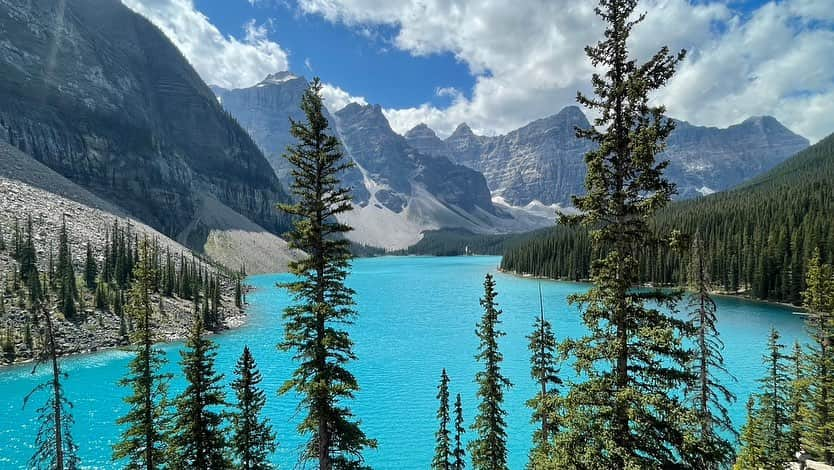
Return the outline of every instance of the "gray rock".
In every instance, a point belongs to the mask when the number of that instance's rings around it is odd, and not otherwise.
[[[75,182],[174,239],[199,216],[200,194],[208,194],[271,232],[280,233],[287,221],[273,206],[287,197],[269,164],[247,133],[223,110],[212,93],[174,45],[155,26],[117,1],[0,0],[0,137]],[[191,246],[200,249],[202,240],[193,240]]]
[[[449,156],[453,161],[483,172],[493,195],[500,196],[513,205],[523,206],[534,200],[547,204],[570,205],[572,195],[584,193],[585,164],[583,155],[593,147],[586,141],[575,137],[575,128],[586,128],[591,125],[578,107],[569,106],[555,115],[535,121],[508,134],[491,137],[475,135],[466,124],[461,124],[446,140],[440,140],[425,125],[417,126],[406,134],[409,143],[422,152]],[[658,156],[659,160],[668,159],[670,164],[666,174],[671,181],[677,184],[679,198],[687,198],[730,188],[767,170],[808,146],[808,140],[793,133],[771,117],[758,117],[725,129],[695,126],[681,121],[669,140],[667,150]]]

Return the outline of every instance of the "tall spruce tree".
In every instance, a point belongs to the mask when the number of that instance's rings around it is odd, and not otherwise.
[[[84,273],[84,278],[86,286],[90,290],[96,289],[96,281],[98,274],[98,267],[92,249],[91,243],[88,241],[86,245],[86,251]]]
[[[790,420],[790,400],[791,380],[788,362],[791,358],[784,353],[784,345],[779,342],[780,336],[776,329],[771,329],[768,342],[768,352],[762,357],[767,369],[766,375],[759,380],[760,388],[755,397],[755,405],[748,411],[748,422],[742,432],[741,441],[742,445],[735,468],[752,468],[782,469],[791,460],[796,449],[791,449]],[[748,467],[739,467],[740,462]]]
[[[456,396],[454,407],[454,446],[452,452],[452,456],[453,460],[451,469],[455,470],[465,470],[465,451],[462,439],[465,431],[462,402],[459,392]]]
[[[819,252],[817,250],[809,262],[806,282],[807,288],[803,294],[804,304],[809,315],[807,322],[811,342],[805,354],[806,358],[808,382],[807,387],[807,402],[802,414],[802,427],[805,431],[802,441],[803,446],[814,458],[834,465],[834,269],[831,265],[821,264]]]
[[[39,428],[36,436],[35,451],[29,462],[30,468],[48,468],[58,470],[76,470],[79,466],[78,447],[74,442],[71,431],[74,421],[70,411],[72,404],[67,398],[61,382],[68,377],[62,370],[58,360],[60,353],[57,348],[55,325],[51,314],[45,305],[39,305],[38,309],[43,321],[43,349],[35,368],[43,361],[48,361],[51,367],[50,379],[38,385],[24,399],[24,407],[33,394],[42,391],[48,392],[48,399],[37,411]]]
[[[543,468],[549,466],[545,462],[551,459],[551,436],[558,431],[558,422],[559,396],[557,387],[563,383],[559,376],[560,368],[558,362],[557,342],[550,322],[545,320],[541,284],[539,284],[540,313],[534,324],[532,333],[528,336],[529,342],[528,347],[531,353],[531,375],[538,385],[539,389],[537,394],[526,403],[533,411],[532,419],[534,423],[539,423],[539,428],[534,433],[533,440],[534,444],[530,454],[530,468]]]
[[[710,294],[709,261],[702,246],[701,237],[697,232],[692,240],[690,270],[690,287],[692,291],[688,300],[689,314],[695,347],[689,366],[690,370],[694,372],[694,379],[686,390],[686,401],[694,416],[693,430],[688,436],[688,450],[685,456],[686,463],[692,468],[707,470],[716,470],[724,468],[735,460],[734,446],[725,436],[738,436],[728,412],[727,406],[735,402],[735,396],[724,383],[728,380],[736,380],[725,368],[722,352],[724,348],[717,329],[716,305]]]
[[[436,442],[435,453],[431,465],[432,470],[452,470],[452,465],[451,432],[449,428],[451,422],[449,398],[449,379],[445,367],[441,374],[441,379],[438,388],[437,398],[439,403],[439,407],[436,415],[439,423],[439,428],[435,434]]]
[[[176,469],[208,470],[229,468],[231,464],[227,456],[223,422],[224,414],[221,407],[225,406],[225,394],[221,385],[222,375],[215,372],[214,364],[217,347],[211,340],[205,337],[205,330],[199,315],[195,315],[194,324],[187,341],[185,350],[181,351],[183,374],[187,381],[187,387],[175,401],[176,408],[173,425],[169,438],[171,466]]]
[[[230,442],[235,459],[235,467],[244,470],[260,470],[272,468],[268,456],[276,450],[276,438],[268,419],[260,417],[266,402],[265,393],[259,388],[262,378],[249,348],[245,346],[243,352],[236,365],[235,370],[236,379],[230,384],[236,395],[235,411],[231,415],[231,424],[232,436]]]
[[[57,269],[58,293],[58,306],[63,315],[68,319],[75,319],[77,312],[75,302],[78,298],[78,293],[70,248],[66,223],[64,218],[59,234],[59,247]]]
[[[507,456],[506,411],[503,407],[504,393],[513,384],[501,373],[501,364],[503,356],[499,349],[498,339],[506,334],[500,330],[500,317],[502,313],[495,300],[497,295],[493,276],[487,273],[484,283],[484,297],[479,301],[484,310],[481,320],[477,326],[476,333],[480,343],[476,359],[483,363],[484,369],[476,374],[475,379],[479,386],[477,394],[481,401],[478,407],[478,413],[471,427],[478,435],[469,445],[473,466],[476,470],[507,470]]]
[[[294,204],[281,204],[281,208],[295,218],[289,236],[290,246],[308,253],[306,257],[290,263],[289,269],[299,280],[281,285],[294,295],[296,303],[284,310],[285,336],[279,346],[282,350],[291,351],[300,363],[290,379],[281,388],[280,393],[296,392],[300,397],[306,413],[298,428],[300,433],[310,437],[301,456],[302,461],[317,461],[320,470],[359,468],[363,466],[363,449],[376,446],[376,442],[366,436],[345,401],[352,399],[360,386],[346,365],[356,358],[353,352],[353,342],[346,331],[338,328],[350,323],[355,316],[353,292],[345,283],[351,258],[349,241],[342,236],[352,228],[337,221],[336,216],[351,210],[350,189],[341,186],[339,178],[341,173],[353,165],[343,157],[338,139],[331,134],[323,110],[320,81],[315,77],[302,97],[301,107],[306,117],[306,122],[291,121],[291,133],[298,143],[288,148],[285,157],[292,166]]]
[[[115,421],[123,427],[121,438],[113,447],[113,457],[116,462],[126,459],[125,468],[152,470],[164,467],[166,446],[164,431],[167,426],[167,388],[171,375],[161,371],[166,362],[163,350],[155,347],[153,308],[150,297],[151,285],[154,274],[152,269],[148,243],[146,239],[140,243],[138,259],[134,267],[134,279],[128,296],[127,313],[131,318],[135,328],[131,339],[136,348],[134,357],[130,363],[128,373],[118,384],[131,390],[131,394],[123,399],[129,407],[127,413]]]
[[[633,28],[645,15],[633,15],[638,0],[601,0],[596,12],[606,24],[604,40],[585,49],[592,64],[603,72],[592,75],[593,97],[578,93],[578,102],[598,114],[593,127],[577,130],[577,136],[591,141],[596,149],[587,153],[586,195],[574,198],[574,204],[582,214],[562,219],[568,223],[580,222],[589,227],[598,258],[592,263],[592,288],[586,293],[569,298],[582,307],[582,318],[589,332],[585,337],[562,342],[563,353],[575,355],[574,369],[586,380],[568,385],[563,430],[556,439],[556,453],[560,468],[659,468],[678,465],[686,433],[680,398],[676,393],[689,377],[684,368],[687,356],[680,340],[687,324],[662,310],[645,306],[649,299],[669,308],[676,299],[662,293],[638,291],[640,256],[652,241],[647,218],[667,204],[675,189],[662,175],[669,162],[657,162],[654,157],[662,151],[675,123],[663,117],[664,107],[649,105],[649,94],[666,84],[685,52],[671,55],[665,46],[642,65],[629,58],[628,40]]]

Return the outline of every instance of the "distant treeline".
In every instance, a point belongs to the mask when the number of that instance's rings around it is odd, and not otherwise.
[[[673,204],[656,215],[652,222],[655,235],[664,236],[675,230],[691,235],[699,231],[710,263],[709,272],[716,286],[728,291],[745,291],[754,297],[767,300],[800,304],[809,261],[815,249],[819,249],[822,262],[828,263],[834,260],[834,134],[764,175],[735,190]],[[509,244],[504,252],[501,266],[504,270],[556,278],[585,279],[589,277],[591,246],[586,230],[556,227],[532,237],[524,243]],[[660,244],[657,248],[647,247],[641,268],[641,279],[658,284],[681,284],[685,278],[686,257]]]

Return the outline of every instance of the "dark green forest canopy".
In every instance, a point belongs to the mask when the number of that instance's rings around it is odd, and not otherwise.
[[[697,199],[677,202],[658,213],[651,222],[657,236],[669,234],[673,229],[688,234],[700,230],[710,262],[710,274],[718,287],[731,292],[744,291],[757,298],[800,304],[800,294],[804,288],[807,261],[815,249],[819,248],[823,262],[831,262],[834,257],[834,135],[831,135],[763,175],[733,190]],[[591,249],[585,229],[554,227],[520,243],[509,243],[504,253],[501,269],[555,278],[587,279]],[[641,267],[641,277],[647,282],[659,284],[681,284],[685,264],[680,255],[665,248],[651,248]]]

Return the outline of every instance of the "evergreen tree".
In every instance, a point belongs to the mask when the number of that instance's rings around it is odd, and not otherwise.
[[[114,446],[113,458],[117,461],[127,459],[126,468],[151,470],[164,467],[165,442],[163,432],[166,426],[167,392],[167,384],[171,376],[160,371],[166,362],[163,350],[154,347],[154,325],[150,294],[150,285],[153,275],[147,240],[143,240],[138,261],[134,267],[134,281],[129,292],[127,310],[135,326],[132,342],[136,345],[136,354],[129,366],[129,371],[126,377],[119,381],[119,385],[130,388],[132,394],[124,398],[129,407],[128,412],[117,420],[117,424],[124,426],[121,438]]]
[[[727,406],[735,401],[735,396],[724,384],[727,379],[734,380],[725,367],[722,352],[724,345],[720,339],[716,324],[717,320],[716,313],[717,307],[710,294],[709,262],[705,256],[700,235],[696,233],[692,242],[690,273],[690,287],[694,290],[689,298],[690,320],[694,334],[695,352],[688,367],[694,372],[694,379],[686,391],[686,400],[694,415],[694,428],[687,438],[689,449],[685,459],[690,467],[705,470],[718,470],[733,462],[735,455],[733,444],[723,436],[737,436],[728,412]]]
[[[434,470],[452,470],[452,458],[451,439],[449,427],[451,420],[449,402],[449,378],[444,367],[442,371],[437,397],[439,404],[437,415],[439,423],[439,428],[435,435],[436,441],[435,454],[431,466]]]
[[[215,373],[214,366],[217,346],[209,339],[204,337],[205,332],[201,319],[197,315],[186,344],[186,350],[181,352],[183,373],[187,381],[187,387],[175,400],[176,409],[173,426],[170,432],[171,464],[174,469],[208,470],[229,468],[231,464],[226,454],[226,442],[224,435],[222,410],[217,409],[225,405],[225,395],[221,386],[223,375]]]
[[[762,458],[765,453],[765,449],[767,445],[762,427],[762,424],[756,412],[756,400],[753,394],[748,399],[746,406],[747,414],[746,422],[742,427],[739,439],[741,448],[732,470],[745,470],[765,468],[766,464]]]
[[[235,306],[240,309],[243,307],[242,294],[242,290],[241,281],[238,275],[235,280],[236,281],[235,286],[234,298],[235,300]]]
[[[545,466],[544,461],[550,459],[551,441],[551,434],[558,432],[558,391],[556,387],[562,384],[559,374],[560,369],[557,360],[557,342],[550,322],[545,319],[541,289],[541,284],[539,284],[540,313],[533,327],[533,332],[528,336],[531,355],[531,376],[539,384],[539,391],[534,398],[530,399],[527,404],[533,411],[533,423],[540,423],[540,428],[534,432],[533,440],[535,445],[531,451],[530,462],[530,468],[541,468]]]
[[[748,422],[742,433],[742,446],[739,457],[739,462],[755,465],[747,468],[756,468],[777,469],[782,468],[791,460],[796,449],[791,449],[790,420],[790,401],[791,379],[787,362],[791,358],[783,353],[784,345],[779,342],[780,334],[773,328],[769,336],[768,353],[763,357],[768,373],[759,381],[760,388],[755,405],[748,413]]]
[[[80,461],[77,454],[78,448],[73,440],[71,432],[74,421],[70,411],[72,405],[66,396],[61,381],[67,377],[66,373],[62,371],[58,360],[59,352],[57,348],[55,326],[51,315],[46,307],[40,306],[40,312],[44,321],[44,348],[38,364],[43,361],[49,361],[52,373],[49,380],[35,387],[24,399],[24,407],[33,394],[44,390],[49,394],[46,402],[37,410],[39,427],[35,444],[35,452],[29,462],[30,468],[48,468],[58,470],[74,470],[78,468]]]
[[[58,288],[58,307],[66,319],[75,319],[77,312],[75,302],[78,297],[78,293],[68,238],[66,223],[64,219],[59,236],[59,246],[57,270]]]
[[[84,277],[87,288],[92,291],[97,288],[96,281],[98,274],[98,269],[96,261],[93,255],[92,248],[90,243],[88,240],[86,247],[86,251],[84,273]]]
[[[238,361],[235,370],[236,378],[231,385],[237,399],[236,410],[231,416],[231,429],[233,433],[230,442],[236,461],[235,467],[244,470],[258,470],[272,468],[268,461],[268,457],[276,449],[275,436],[267,419],[260,417],[266,401],[265,394],[259,387],[262,377],[247,346],[245,346],[242,355]]]
[[[834,465],[834,269],[829,265],[821,264],[818,250],[809,262],[806,284],[807,288],[803,294],[804,304],[809,315],[807,321],[811,342],[806,353],[807,375],[809,379],[807,385],[807,404],[802,414],[802,427],[806,432],[802,439],[804,447],[814,458]]]
[[[806,359],[799,341],[794,342],[793,354],[789,357],[792,367],[791,374],[792,380],[788,397],[789,435],[788,441],[790,450],[799,450],[803,448],[802,443],[802,437],[808,433],[808,429],[804,428],[803,416],[807,416],[808,386],[814,380],[810,377],[806,377],[804,373],[806,368],[805,365]]]
[[[476,329],[476,334],[480,342],[479,349],[476,359],[484,364],[484,369],[476,374],[476,381],[479,386],[477,395],[481,400],[475,420],[471,428],[477,433],[477,437],[469,444],[473,466],[477,470],[507,470],[506,424],[505,420],[506,412],[503,408],[504,390],[512,385],[509,380],[502,375],[500,365],[504,358],[499,350],[498,339],[506,334],[499,329],[501,321],[500,316],[502,312],[497,306],[495,299],[497,295],[494,278],[487,273],[484,283],[484,297],[479,301],[484,310],[482,318]]]
[[[320,470],[359,468],[363,465],[362,449],[376,446],[376,442],[366,437],[344,400],[352,399],[359,386],[346,364],[355,359],[352,341],[347,332],[338,327],[350,323],[355,315],[353,291],[344,284],[350,260],[349,241],[342,236],[352,228],[337,221],[336,216],[351,210],[350,190],[340,185],[339,174],[353,165],[344,159],[338,139],[329,133],[320,94],[322,85],[316,77],[302,97],[301,108],[306,116],[306,122],[291,121],[291,133],[298,143],[289,148],[285,156],[292,166],[293,183],[291,187],[296,203],[280,205],[283,210],[294,217],[293,228],[289,233],[290,246],[309,255],[290,264],[288,269],[300,279],[282,285],[293,294],[297,303],[284,310],[285,336],[280,345],[281,350],[292,351],[300,365],[281,389],[281,394],[293,391],[299,395],[306,413],[298,429],[301,434],[311,436],[300,458],[304,461],[316,460]]]
[[[452,466],[452,470],[464,470],[465,466],[465,451],[462,440],[465,430],[461,397],[459,392],[456,397],[454,408],[454,447],[452,451],[452,455],[453,461]]]
[[[656,162],[675,123],[663,117],[664,107],[649,105],[649,94],[665,85],[685,53],[671,55],[665,46],[642,65],[629,58],[628,39],[634,26],[645,16],[632,17],[638,0],[601,0],[596,12],[607,25],[604,40],[585,49],[592,64],[605,73],[594,73],[592,81],[595,97],[578,94],[578,101],[599,115],[592,127],[577,130],[577,136],[593,141],[595,149],[587,153],[586,195],[573,198],[580,215],[562,218],[567,223],[581,222],[591,230],[592,241],[599,258],[592,263],[592,288],[585,294],[571,296],[570,301],[581,304],[583,321],[589,332],[585,337],[561,343],[564,352],[576,356],[575,370],[587,380],[569,385],[562,431],[555,441],[560,468],[660,468],[678,465],[684,441],[685,429],[680,398],[674,393],[689,378],[684,368],[687,358],[681,339],[686,323],[658,309],[645,306],[650,299],[660,306],[671,307],[676,298],[660,292],[647,292],[631,289],[639,281],[640,252],[654,244],[647,219],[668,202],[675,189],[662,175],[669,162]]]

